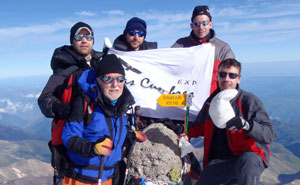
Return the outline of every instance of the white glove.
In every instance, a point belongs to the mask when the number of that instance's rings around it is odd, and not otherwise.
[[[235,89],[227,89],[222,91],[220,91],[212,100],[209,109],[209,114],[212,120],[216,127],[221,128],[221,129],[226,128],[226,123],[235,116],[235,113],[230,103],[230,100],[234,98],[237,94],[239,92]]]
[[[182,137],[179,138],[179,147],[181,150],[181,158],[182,158],[189,153],[193,152],[193,146],[190,144],[192,143],[190,143],[184,139],[183,135]]]

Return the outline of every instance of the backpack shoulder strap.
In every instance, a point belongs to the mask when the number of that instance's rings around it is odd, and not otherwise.
[[[112,138],[111,138],[112,140],[114,136],[113,133],[113,129],[112,122],[111,118],[105,115],[106,125],[107,123],[108,128]],[[122,133],[123,123],[123,119],[121,115],[120,120],[120,126],[119,137],[117,138],[120,138]]]
[[[72,66],[71,66],[62,72],[61,75],[66,76],[65,82],[65,86],[61,96],[62,100],[66,103],[71,103],[72,99],[78,94],[75,92],[77,89],[77,81],[82,72],[82,70],[79,70],[79,67],[74,65]]]
[[[74,72],[75,71],[79,69],[79,67],[75,65],[73,65],[65,69],[59,70],[55,73],[56,75],[67,76]]]
[[[85,124],[88,124],[92,122],[94,109],[94,102],[93,102],[91,97],[87,95],[83,92],[84,106],[84,113],[83,111],[84,116],[84,120]],[[113,124],[110,116],[104,114],[106,124],[107,124],[110,134],[112,138],[111,138],[112,140],[114,136],[113,131]],[[119,139],[121,136],[123,125],[123,116],[121,116],[119,117],[120,121],[120,124]]]
[[[113,141],[113,135],[114,137],[113,133],[113,129],[112,122],[111,118],[105,115],[105,120],[109,130],[110,134],[112,138],[111,138]]]
[[[91,97],[90,97],[84,93],[84,98],[83,98],[84,100],[83,105],[84,103],[83,107],[84,106],[83,112],[84,118],[84,123],[87,124],[91,123],[93,118],[94,106],[94,104]]]
[[[67,82],[66,86],[63,91],[62,95],[61,99],[62,97],[63,102],[68,103],[72,102],[71,101],[73,88],[75,79],[74,80],[74,76],[72,73],[67,80],[66,78]]]

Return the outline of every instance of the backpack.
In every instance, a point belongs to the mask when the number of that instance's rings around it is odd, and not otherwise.
[[[65,80],[64,81],[62,92],[59,93],[61,97],[58,97],[65,103],[71,103],[71,100],[73,100],[77,94],[76,83],[78,79],[82,72],[77,66],[71,66],[62,72],[61,75],[66,76]],[[51,143],[54,147],[58,145],[63,144],[61,136],[62,136],[62,130],[65,123],[66,123],[67,119],[62,119],[54,118],[51,123]]]
[[[62,137],[62,131],[64,126],[68,119],[62,119],[54,118],[51,123],[51,139],[48,144],[49,148],[51,152],[51,163],[52,167],[60,172],[64,173],[69,167],[68,159],[66,156],[66,149],[63,144]],[[81,69],[77,66],[71,66],[60,73],[61,75],[66,76],[64,81],[63,88],[59,92],[61,100],[66,103],[70,103],[80,94],[80,90],[77,82],[84,69]],[[92,119],[93,109],[94,106],[90,98],[84,98],[84,109],[83,114],[85,123],[89,123]]]

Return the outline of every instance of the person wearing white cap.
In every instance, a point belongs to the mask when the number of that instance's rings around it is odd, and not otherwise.
[[[61,47],[55,49],[51,61],[51,67],[54,73],[50,77],[38,100],[38,104],[42,112],[46,117],[51,118],[56,118],[56,117],[64,119],[68,117],[70,113],[70,107],[64,103],[56,96],[55,89],[63,84],[66,77],[70,74],[76,69],[83,69],[94,68],[103,55],[104,53],[93,50],[94,40],[94,33],[92,28],[87,24],[83,22],[78,22],[71,27],[70,34],[70,41],[71,45],[65,45]]]
[[[268,167],[271,153],[269,145],[276,139],[276,132],[271,120],[264,108],[261,101],[254,95],[239,88],[239,84],[241,81],[241,63],[234,59],[226,59],[219,64],[217,77],[218,87],[205,102],[193,124],[188,130],[188,136],[185,136],[186,139],[204,136],[204,147],[203,170],[197,183],[199,185],[213,185],[238,183],[240,185],[255,185],[259,184],[260,176],[264,169]]]
[[[94,40],[94,32],[90,25],[83,22],[76,22],[70,30],[70,45],[66,45],[56,48],[51,59],[51,69],[53,70],[53,74],[49,78],[47,83],[38,99],[38,104],[41,111],[46,118],[53,118],[56,120],[65,120],[71,115],[71,103],[65,103],[63,100],[62,94],[67,85],[66,81],[72,72],[73,75],[77,71],[83,71],[84,69],[95,68],[96,64],[103,57],[103,52],[100,52],[93,50]],[[53,178],[53,184],[58,185],[62,183],[63,174],[62,173],[62,168],[64,168],[64,162],[62,162],[62,156],[60,156],[61,151],[65,151],[62,141],[59,143],[48,142],[52,153],[51,164],[55,170],[55,174]],[[58,130],[57,128],[62,128],[54,125],[51,130],[52,134]],[[72,97],[76,95],[73,91]],[[79,74],[74,76],[78,77],[80,73],[76,73]],[[76,78],[73,83],[76,83]]]

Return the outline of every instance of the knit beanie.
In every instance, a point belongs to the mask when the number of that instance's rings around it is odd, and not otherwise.
[[[94,36],[94,33],[91,27],[87,24],[83,22],[79,22],[75,24],[74,24],[71,29],[70,32],[70,41],[71,45],[74,38],[74,36],[78,34],[82,29],[84,29],[88,30],[90,34]]]
[[[145,21],[137,17],[134,17],[130,19],[127,23],[125,28],[123,32],[124,35],[131,30],[136,30],[143,31],[145,34],[145,38],[146,36],[146,32],[147,26]]]
[[[118,73],[124,75],[125,75],[125,71],[121,63],[121,60],[123,60],[117,57],[117,56],[113,54],[108,54],[110,55],[106,55],[102,60],[98,62],[96,69],[96,77],[102,76],[109,73]]]
[[[196,16],[201,15],[207,15],[209,18],[211,22],[212,18],[210,14],[210,10],[209,10],[208,6],[204,5],[206,6],[196,6],[193,11],[193,12],[191,19],[192,23],[193,21],[193,20]]]

